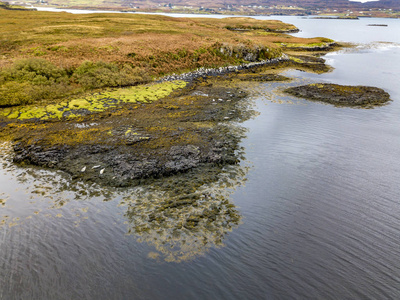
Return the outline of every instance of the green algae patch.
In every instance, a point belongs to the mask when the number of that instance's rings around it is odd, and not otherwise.
[[[52,104],[45,106],[35,106],[31,105],[22,107],[4,109],[0,111],[0,115],[12,119],[26,120],[33,119],[46,120],[67,118],[69,119],[102,111],[128,103],[150,103],[167,96],[175,90],[186,87],[186,82],[182,81],[174,81],[172,82],[166,82],[142,86],[137,86],[126,88],[115,89],[89,95],[83,98],[74,99],[68,100],[58,104]]]
[[[284,43],[284,46],[288,48],[294,48],[292,47],[301,48],[306,48],[321,47],[325,47],[329,45],[329,44],[333,42],[333,40],[332,40],[328,42],[312,43],[307,44],[295,43]]]
[[[289,59],[293,61],[293,62],[300,63],[300,64],[305,62],[303,61],[305,60],[300,59],[302,58],[291,56],[289,56]]]
[[[279,46],[284,50],[301,51],[324,51],[329,50],[337,46],[337,45],[334,40],[323,38],[321,38],[322,42],[310,43],[274,43]]]

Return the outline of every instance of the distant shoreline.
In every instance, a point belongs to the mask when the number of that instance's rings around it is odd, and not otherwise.
[[[270,13],[266,13],[258,12],[254,13],[248,12],[226,12],[190,11],[166,11],[144,10],[137,10],[109,8],[82,7],[80,8],[73,7],[41,6],[31,6],[30,8],[40,11],[59,12],[67,12],[75,14],[96,13],[130,13],[164,15],[189,15],[209,17],[209,16],[218,18],[231,17],[254,17],[259,16],[272,17],[289,16],[306,17],[320,19],[330,19],[349,20],[361,18],[400,18],[400,15],[394,16],[372,15],[344,15],[341,13],[336,13],[332,12],[328,14],[292,14]]]

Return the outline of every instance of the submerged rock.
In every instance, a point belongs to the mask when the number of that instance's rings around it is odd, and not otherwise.
[[[289,88],[285,90],[286,93],[309,100],[320,101],[340,106],[363,107],[367,107],[383,105],[390,100],[390,95],[382,89],[374,87],[364,86],[347,86],[335,84],[317,83],[319,84],[311,84]]]

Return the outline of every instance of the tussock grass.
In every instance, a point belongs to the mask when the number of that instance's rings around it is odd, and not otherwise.
[[[233,29],[254,30],[263,30],[269,32],[279,31],[281,32],[293,30],[298,30],[294,25],[285,23],[278,20],[258,20],[253,18],[247,17],[229,17],[222,19],[214,19],[210,18],[204,19],[193,19],[198,20],[207,25],[221,28],[235,30]]]

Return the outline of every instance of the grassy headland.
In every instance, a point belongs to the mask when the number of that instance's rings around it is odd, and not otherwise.
[[[99,14],[79,15],[75,14],[27,11],[12,11],[0,9],[0,25],[2,29],[0,36],[0,107],[48,101],[60,101],[64,98],[74,95],[109,87],[117,87],[130,86],[149,82],[166,74],[189,71],[201,67],[216,67],[239,64],[249,59],[258,60],[273,58],[282,55],[281,45],[306,45],[323,44],[330,41],[321,38],[303,39],[293,37],[282,32],[295,30],[295,26],[277,21],[264,21],[247,18],[230,18],[221,20],[172,18],[163,16],[122,14]],[[234,28],[247,29],[239,31],[228,30]],[[245,55],[251,53],[255,55]]]
[[[264,21],[248,18],[206,19],[189,19],[150,15],[116,14],[99,14],[77,15],[62,13],[0,10],[0,135],[0,139],[14,142],[15,162],[31,164],[63,170],[79,179],[95,181],[116,186],[136,184],[145,178],[167,176],[199,168],[215,168],[219,172],[224,165],[238,163],[237,153],[240,137],[235,130],[224,125],[233,120],[243,120],[249,117],[246,105],[241,101],[247,94],[241,90],[240,85],[248,85],[248,81],[288,80],[275,74],[273,68],[288,66],[321,72],[329,70],[316,54],[331,49],[333,41],[325,38],[302,39],[284,33],[298,30],[294,26],[277,21]],[[199,68],[216,68],[282,57],[284,53],[292,59],[251,70],[260,74],[225,74],[220,78],[215,77],[206,79],[200,76],[197,80],[153,82],[169,74],[193,71]],[[96,166],[102,166],[100,173]]]

